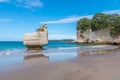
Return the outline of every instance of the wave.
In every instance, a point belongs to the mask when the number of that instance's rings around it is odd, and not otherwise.
[[[88,51],[99,50],[109,49],[113,49],[117,48],[117,46],[105,45],[93,45],[95,46],[91,45],[93,46],[82,46],[68,47],[63,47],[49,48],[44,48],[46,49],[41,52],[45,53],[43,52],[47,53],[52,52],[59,52],[64,51],[66,52],[69,51],[67,52],[71,51],[72,51],[72,52],[77,50],[78,51],[82,51],[80,52],[84,51]],[[26,49],[9,49],[5,50],[0,50],[0,56],[5,55],[19,54],[24,54],[26,51]]]
[[[60,47],[57,49],[79,49],[81,47]]]
[[[111,45],[97,45],[93,46],[85,46],[73,47],[60,47],[57,49],[74,49],[87,48],[98,48],[109,47]]]
[[[89,49],[89,47],[92,48],[98,48],[109,47],[111,45],[96,45],[92,46],[87,46]]]
[[[24,49],[10,49],[6,50],[1,50],[0,52],[0,56],[2,55],[6,55],[17,54],[25,52],[24,51]]]

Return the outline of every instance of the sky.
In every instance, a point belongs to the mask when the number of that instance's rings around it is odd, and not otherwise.
[[[25,33],[31,33],[35,32],[37,28],[38,28],[43,24],[47,24],[48,30],[49,35],[48,36],[49,40],[62,39],[76,39],[76,31],[77,21],[82,18],[86,17],[88,18],[92,18],[93,15],[97,13],[116,14],[120,14],[120,0],[0,0],[0,41],[22,41]]]

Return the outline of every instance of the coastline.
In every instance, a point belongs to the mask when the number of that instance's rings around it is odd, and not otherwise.
[[[0,80],[120,80],[120,0],[108,0],[110,1],[104,0],[105,1],[99,0],[95,0],[93,1],[89,0],[85,1],[77,0],[23,0],[0,0],[0,34]]]
[[[86,55],[81,55],[81,51],[80,53],[77,53],[77,57],[66,60],[61,61],[57,62],[49,62],[49,58],[47,58],[43,56],[35,58],[34,57],[30,59],[23,59],[25,60],[19,63],[10,64],[10,65],[4,67],[0,67],[0,79],[3,80],[105,80],[119,80],[119,78],[120,78],[118,74],[120,74],[119,69],[120,63],[119,65],[120,56],[119,51],[120,49],[110,49],[106,50],[97,50],[100,51],[104,51],[102,52],[93,51],[85,52],[86,53],[90,53]],[[91,56],[90,52],[92,53],[96,52],[96,54],[92,54]],[[102,54],[103,53],[105,54]]]

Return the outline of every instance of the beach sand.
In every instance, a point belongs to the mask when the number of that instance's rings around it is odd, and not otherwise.
[[[26,58],[23,62],[9,65],[10,66],[0,67],[0,80],[120,80],[120,53],[119,48],[118,50],[104,51],[102,52],[105,54],[98,54],[90,55],[87,53],[83,53],[88,55],[86,55],[81,56],[80,52],[79,54],[78,52],[78,57],[74,59],[57,62],[49,62],[48,59],[50,59],[46,57],[27,59]]]

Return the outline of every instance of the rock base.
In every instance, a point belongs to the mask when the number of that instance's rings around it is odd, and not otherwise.
[[[42,50],[43,49],[42,46],[33,45],[31,46],[27,46],[28,50]]]

